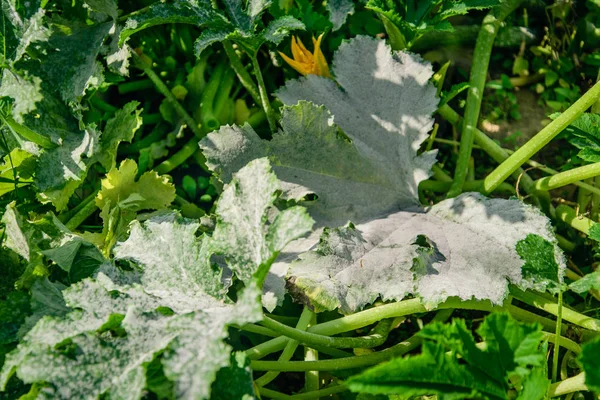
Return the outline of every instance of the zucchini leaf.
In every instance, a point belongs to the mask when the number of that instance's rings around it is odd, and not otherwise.
[[[200,223],[184,219],[173,212],[155,216],[142,223],[134,221],[129,238],[114,247],[115,260],[129,264],[132,270],[121,270],[112,262],[104,262],[93,278],[87,278],[61,291],[68,310],[55,313],[50,310],[25,334],[17,348],[6,356],[4,367],[0,372],[0,391],[4,388],[10,377],[15,374],[26,383],[41,382],[39,396],[43,398],[68,399],[107,396],[113,398],[140,399],[147,384],[147,374],[154,376],[158,364],[165,376],[173,385],[174,397],[182,399],[210,399],[212,384],[218,389],[228,382],[215,383],[215,379],[230,381],[231,377],[242,383],[236,393],[254,396],[244,356],[230,359],[231,347],[223,341],[228,337],[228,326],[258,321],[262,316],[258,287],[253,279],[245,279],[245,288],[237,293],[235,303],[226,296],[231,280],[228,270],[233,269],[242,279],[250,275],[234,265],[250,249],[238,247],[235,241],[220,243],[221,237],[197,236]],[[225,188],[219,205],[224,211],[238,206],[236,217],[246,225],[242,234],[254,245],[254,253],[272,261],[278,249],[310,229],[310,217],[297,211],[291,211],[292,219],[273,207],[278,186],[267,159],[255,160],[241,170]],[[223,215],[217,222],[216,231],[228,232],[227,224],[238,221]],[[233,261],[226,270],[215,262],[215,255]],[[263,258],[252,258],[245,267],[254,272]],[[285,221],[299,224],[293,227],[276,219],[268,222],[266,215],[278,215]],[[23,252],[30,248],[26,239],[21,247],[12,246]],[[272,245],[267,251],[261,247],[264,240]],[[247,201],[257,196],[264,196],[264,201]],[[226,373],[228,367],[233,375]]]
[[[507,314],[495,314],[488,315],[477,331],[483,340],[483,346],[479,346],[463,320],[456,319],[450,324],[437,323],[427,326],[417,334],[424,338],[423,349],[420,355],[396,359],[368,370],[359,375],[350,378],[346,383],[352,391],[364,393],[381,394],[400,394],[404,396],[425,395],[437,394],[439,399],[481,398],[499,400],[508,400],[508,389],[516,388],[519,399],[540,400],[546,398],[549,381],[546,377],[546,343],[542,344],[541,326],[537,324],[524,324],[516,322]],[[514,388],[513,382],[520,382]]]
[[[418,204],[418,183],[428,177],[436,152],[416,153],[433,123],[431,116],[436,108],[435,88],[429,82],[432,68],[416,56],[406,53],[393,53],[384,42],[364,37],[358,37],[341,46],[335,56],[333,71],[336,81],[313,75],[290,82],[276,94],[284,102],[280,131],[269,141],[261,140],[251,127],[223,127],[200,142],[209,165],[225,183],[233,173],[251,159],[268,156],[289,200],[300,198],[322,230],[287,247],[271,271],[273,279],[264,286],[280,301],[284,292],[283,276],[287,276],[287,286],[296,297],[318,310],[340,309],[346,313],[355,312],[380,297],[386,300],[399,300],[410,294],[421,297],[426,305],[433,306],[452,296],[502,302],[508,293],[508,283],[540,290],[556,287],[556,281],[562,279],[564,261],[547,218],[537,210],[517,200],[488,199],[478,194],[466,194],[423,209]],[[554,260],[553,271],[533,265],[522,271],[527,259],[518,253],[516,244],[533,234],[549,243],[549,258]]]

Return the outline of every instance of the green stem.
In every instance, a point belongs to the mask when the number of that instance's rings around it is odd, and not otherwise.
[[[220,61],[215,68],[211,76],[202,93],[200,106],[201,116],[204,127],[205,130],[209,132],[218,128],[220,124],[216,116],[217,115],[214,111],[214,103],[225,69],[225,64]]]
[[[532,160],[527,160],[527,164],[540,170],[541,171],[551,175],[559,174],[559,172],[544,165],[536,161]],[[600,188],[597,187],[589,183],[578,181],[572,182],[574,185],[598,195],[600,195]],[[514,151],[508,150],[506,151],[510,154],[514,153]]]
[[[221,81],[219,85],[218,92],[214,100],[214,109],[215,115],[220,116],[223,112],[223,111],[229,100],[231,95],[231,91],[234,85],[235,78],[235,74],[233,70],[227,67],[222,77]]]
[[[17,123],[10,115],[6,115],[2,117],[6,125],[15,133],[21,136],[27,140],[36,144],[45,149],[52,149],[58,146],[48,138],[30,129],[24,125]]]
[[[321,397],[329,396],[334,394],[343,392],[349,389],[343,385],[338,385],[316,391],[313,391],[295,395],[288,395],[272,390],[260,387],[257,389],[261,396],[278,400],[312,400],[317,399]]]
[[[266,119],[266,115],[263,110],[261,110],[251,115],[246,122],[254,128],[258,127]]]
[[[150,125],[157,124],[163,120],[162,115],[159,113],[154,113],[152,114],[143,114],[142,116],[142,120],[143,124],[148,125]]]
[[[577,215],[577,212],[572,208],[566,205],[562,204],[556,207],[556,217],[566,223],[570,225],[574,228],[587,235],[589,234],[589,229],[596,223],[588,218],[581,215]]]
[[[83,222],[97,211],[98,207],[94,200],[97,193],[95,191],[92,201],[90,201],[73,216],[70,220],[65,223],[65,225],[68,229],[72,231],[76,229]]]
[[[149,79],[142,79],[144,80],[133,81],[120,84],[117,87],[119,94],[126,94],[143,90],[149,89],[154,87],[153,81]]]
[[[422,313],[430,311],[422,304],[419,299],[410,299],[397,302],[386,304],[355,313],[338,319],[319,324],[309,328],[306,332],[322,335],[333,335],[362,328],[387,318],[399,317],[418,313]],[[488,301],[469,300],[465,301],[455,298],[450,298],[438,306],[438,309],[445,309],[454,308],[485,311],[490,311],[501,310],[504,308],[498,306],[494,306]],[[246,351],[248,358],[252,360],[261,358],[269,354],[283,349],[289,339],[286,337],[279,337],[256,346]]]
[[[563,113],[557,118],[550,123],[520,148],[485,178],[485,190],[489,193],[494,189],[516,170],[560,133],[571,123],[588,109],[597,100],[600,95],[600,82],[598,82]]]
[[[320,386],[319,371],[314,370],[310,370],[305,372],[305,392],[314,392],[319,390]],[[316,350],[306,346],[304,348],[304,361],[319,361],[319,354]],[[316,325],[317,321],[316,314],[313,313],[310,323],[310,325]],[[316,396],[316,400],[320,399]]]
[[[235,72],[238,78],[244,87],[253,99],[256,104],[261,104],[261,99],[258,88],[253,81],[252,77],[245,68],[240,58],[235,51],[230,41],[227,40],[222,42],[225,51],[230,61],[231,65]]]
[[[315,314],[308,307],[304,307],[301,315],[296,325],[296,329],[303,331],[307,329],[311,320]],[[298,347],[299,342],[295,340],[290,340],[286,345],[283,351],[279,357],[278,361],[281,362],[289,361]],[[276,378],[279,374],[279,372],[271,371],[262,376],[255,381],[255,385],[260,387],[265,386]]]
[[[451,189],[452,182],[439,181],[431,180],[426,180],[419,183],[419,190],[428,190],[441,193],[447,192]],[[483,180],[474,180],[472,181],[466,181],[463,187],[464,191],[469,192],[473,191],[483,193]],[[502,192],[515,193],[515,188],[511,185],[507,183],[504,183],[498,187],[497,191]]]
[[[422,339],[416,335],[406,340],[387,349],[369,354],[365,355],[344,358],[312,361],[289,361],[285,362],[252,360],[250,365],[253,371],[270,371],[291,372],[320,371],[334,371],[371,366],[405,354],[415,349],[422,343]]]
[[[305,361],[287,362],[283,363],[276,361],[251,361],[251,368],[256,371],[264,370],[293,371],[299,372],[315,370],[330,371],[356,368],[374,365],[405,354],[415,349],[421,344],[422,340],[420,336],[414,335],[406,340],[384,350],[366,355],[342,358],[334,360]],[[438,312],[431,322],[444,322],[451,316],[453,309],[446,309]]]
[[[501,163],[510,157],[507,151],[500,146],[485,134],[478,129],[473,130],[474,136],[474,140],[477,145],[493,159],[497,162]],[[535,188],[534,181],[520,168],[513,173],[513,178],[518,179],[520,178],[520,182],[524,190],[529,194],[534,196],[537,194]],[[438,112],[442,117],[453,125],[457,126],[461,120],[461,116],[448,105],[446,104],[438,108]],[[437,139],[438,141],[442,141],[442,139]]]
[[[154,84],[159,93],[161,93],[173,108],[175,111],[197,138],[201,138],[206,135],[200,130],[200,127],[183,107],[175,97],[166,85],[152,69],[151,66],[147,65],[133,49],[130,49],[137,66],[143,70],[143,71]]]
[[[552,382],[556,382],[558,377],[559,364],[559,355],[561,342],[560,329],[562,325],[562,312],[563,308],[562,305],[563,301],[563,297],[562,290],[559,290],[558,295],[558,303],[557,318],[555,334],[554,347],[553,351],[552,372]]]
[[[168,173],[178,166],[182,164],[196,152],[200,150],[198,145],[198,141],[197,137],[194,137],[189,141],[177,152],[157,166],[155,169],[159,174],[164,174]]]
[[[512,176],[516,179],[521,175],[521,182],[527,192],[531,192],[536,193],[535,182],[520,168]],[[536,161],[529,159],[526,163],[531,166],[536,168],[545,173],[553,175],[559,174],[559,172]],[[588,191],[600,196],[600,188],[591,184],[588,182],[583,182],[577,181],[571,183],[586,191]],[[436,138],[434,142],[450,145],[457,145],[458,142],[446,139]],[[506,149],[500,147],[499,149],[506,153],[505,157],[497,161],[501,162],[506,159],[509,155],[514,153],[514,150]],[[434,176],[437,180],[448,181],[447,179],[438,179],[435,168],[436,164],[432,168]],[[473,148],[482,149],[482,147],[478,145],[474,145]],[[538,195],[542,194],[548,197],[548,194],[544,192],[541,193],[537,192]],[[476,131],[476,142],[478,136]],[[484,150],[489,154],[488,150]]]
[[[253,54],[250,56],[254,71],[258,84],[259,91],[263,108],[267,117],[267,118],[271,132],[275,132],[277,127],[274,113],[269,100],[267,90],[263,78],[259,63],[258,64],[257,54]]]
[[[101,111],[107,112],[112,114],[119,110],[118,108],[106,102],[96,95],[93,95],[90,99],[89,101],[91,105],[92,105],[96,108]]]
[[[276,332],[264,327],[258,325],[252,324],[246,324],[237,328],[241,330],[248,332],[270,337],[279,337],[280,335]]]
[[[569,252],[573,252],[576,248],[576,244],[570,241],[563,236],[555,233],[555,236],[557,240],[559,247],[565,251]]]
[[[592,204],[590,216],[595,221],[597,221],[600,210],[600,190],[596,191],[594,191],[592,197]],[[600,177],[595,177],[593,181],[595,186],[594,186],[596,189],[599,184],[600,186]]]
[[[83,209],[89,203],[94,201],[97,195],[98,191],[95,191],[89,195],[84,199],[75,207],[68,211],[59,215],[58,218],[62,223],[65,223],[71,219],[75,215]]]
[[[432,167],[433,178],[438,181],[445,182],[452,182],[452,178],[437,164],[434,164]]]
[[[513,286],[511,289],[511,294],[517,299],[532,306],[545,311],[553,315],[558,316],[559,314],[559,306],[556,302],[531,291],[523,291]],[[562,307],[562,319],[589,330],[597,332],[600,332],[600,320],[598,320],[580,313],[567,307]]]
[[[554,189],[571,184],[572,183],[595,177],[600,175],[600,163],[591,164],[579,167],[563,172],[558,173],[552,176],[542,178],[535,181],[536,189],[548,191]]]
[[[332,337],[303,331],[287,326],[265,316],[261,324],[266,327],[292,339],[296,340],[303,344],[329,347],[336,348],[371,348],[379,346],[385,342],[391,324],[391,320],[387,319],[380,322],[372,334],[361,337]]]
[[[461,142],[452,186],[447,197],[455,197],[462,193],[463,187],[466,180],[469,160],[471,156],[475,128],[477,128],[490,59],[496,35],[504,19],[520,4],[522,0],[508,0],[502,4],[493,8],[483,20],[482,27],[479,32],[474,51],[466,106],[461,135]]]
[[[167,132],[167,125],[163,123],[159,123],[153,128],[151,132],[139,140],[134,141],[132,144],[124,146],[119,146],[119,153],[126,155],[137,153],[141,150],[150,146],[154,143],[160,141]]]
[[[558,336],[558,341],[559,345],[577,354],[581,353],[581,348],[579,344],[563,336]],[[543,340],[547,340],[552,343],[556,343],[556,333],[543,332]],[[560,329],[558,325],[557,323],[557,329]],[[558,345],[556,348],[558,349]]]
[[[523,309],[512,304],[507,307],[508,311],[514,318],[524,322],[536,322],[540,324],[545,330],[550,331],[555,331],[557,325],[555,321]],[[567,325],[561,325],[561,334],[566,335],[568,330]]]
[[[571,393],[582,391],[589,391],[588,387],[585,385],[585,373],[581,372],[578,375],[550,385],[548,392],[548,397],[556,397]]]

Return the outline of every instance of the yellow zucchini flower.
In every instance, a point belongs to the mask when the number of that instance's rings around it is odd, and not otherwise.
[[[297,71],[303,75],[313,74],[329,78],[331,77],[327,63],[321,51],[320,46],[323,35],[322,33],[316,40],[313,36],[314,53],[312,53],[306,49],[302,41],[293,36],[291,47],[293,59],[280,52],[279,53],[286,62]]]

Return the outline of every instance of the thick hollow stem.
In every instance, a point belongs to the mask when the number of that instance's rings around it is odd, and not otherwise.
[[[333,337],[307,332],[287,326],[265,316],[261,324],[266,327],[292,339],[296,340],[303,344],[329,347],[336,348],[371,348],[379,346],[385,342],[391,322],[389,319],[379,322],[380,329],[376,329],[372,334],[361,337]]]
[[[225,69],[225,63],[219,63],[215,68],[207,84],[206,85],[201,97],[201,116],[205,131],[212,131],[218,128],[220,124],[216,116],[218,114],[214,112],[214,104]]]
[[[574,228],[587,235],[589,234],[589,229],[596,223],[588,218],[577,214],[576,210],[566,205],[562,204],[556,207],[556,217],[566,223],[570,225]]]
[[[507,151],[500,146],[485,134],[478,129],[473,130],[475,143],[493,159],[497,162],[501,163],[510,157]],[[536,193],[534,182],[520,167],[512,174],[515,179],[520,179],[520,183],[526,193],[536,196]],[[438,113],[445,119],[457,127],[461,119],[460,115],[449,106],[445,104],[438,109]]]
[[[550,397],[556,397],[564,395],[570,393],[581,391],[585,391],[589,390],[585,384],[585,375],[583,372],[575,376],[553,384],[549,386],[548,395]]]
[[[532,306],[545,311],[553,315],[558,316],[559,314],[559,306],[556,302],[545,297],[530,291],[523,291],[515,287],[511,287],[511,294],[517,299]],[[587,316],[576,311],[566,307],[562,307],[562,319],[589,330],[597,332],[600,332],[600,320]]]
[[[587,110],[591,105],[595,103],[600,95],[600,82],[598,82],[573,104],[568,109],[539,132],[486,177],[484,186],[485,190],[489,193],[493,190],[509,176],[540,150],[577,118]]]
[[[169,158],[158,165],[155,169],[159,174],[165,174],[171,171],[175,168],[182,164],[196,152],[200,151],[197,137],[194,137],[186,143],[183,147]]]
[[[322,335],[333,335],[358,329],[380,321],[387,318],[392,318],[430,311],[422,304],[419,299],[409,299],[372,308],[334,320],[319,324],[309,328],[307,332]],[[471,300],[465,301],[455,298],[450,298],[438,306],[438,309],[449,309],[454,308],[487,311],[499,311],[504,309],[498,306],[494,306],[488,301],[481,301]],[[283,349],[289,339],[286,337],[279,337],[256,346],[246,351],[248,358],[252,360],[259,359],[269,354]]]
[[[95,202],[95,198],[98,192],[97,191],[84,200],[85,204],[82,208],[65,223],[65,225],[68,229],[72,231],[76,229],[83,222],[97,211],[98,207]]]
[[[447,182],[431,180],[426,180],[419,183],[419,190],[429,190],[435,192],[443,193],[449,191],[453,182]],[[483,180],[473,180],[471,181],[466,181],[463,187],[464,191],[468,192],[472,191],[479,192],[483,192]],[[511,184],[504,183],[495,190],[499,192],[515,193],[515,189]]]
[[[300,317],[296,326],[296,329],[303,331],[307,329],[311,320],[315,314],[307,307],[305,307]],[[279,358],[278,361],[281,362],[289,361],[298,347],[299,342],[295,340],[290,340],[287,344]],[[260,387],[266,385],[276,378],[279,374],[279,372],[271,371],[262,376],[255,381],[255,384]]]
[[[569,170],[564,172],[560,172],[552,176],[542,178],[535,181],[536,189],[547,191],[571,184],[575,182],[595,177],[600,175],[600,163],[595,163],[593,164],[587,165]]]
[[[311,370],[305,372],[305,392],[318,391],[320,388],[320,380],[319,371]],[[304,351],[305,356],[304,359],[306,361],[319,361],[319,355],[318,351],[307,346],[305,346]],[[313,314],[310,324],[315,326],[317,322],[316,314]],[[318,400],[319,396],[315,399]]]
[[[520,4],[522,0],[509,0],[494,8],[484,19],[476,43],[474,51],[466,106],[461,135],[461,142],[452,186],[447,197],[455,197],[461,193],[467,176],[468,165],[472,150],[474,132],[477,128],[490,59],[494,41],[503,20]]]
[[[559,357],[560,347],[562,343],[560,333],[560,329],[562,325],[562,312],[563,308],[562,306],[563,298],[562,291],[559,290],[558,297],[557,321],[556,325],[554,345],[553,353],[552,368],[552,381],[556,382],[558,377]]]

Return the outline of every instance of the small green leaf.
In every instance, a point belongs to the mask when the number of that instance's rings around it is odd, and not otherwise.
[[[345,22],[348,16],[354,13],[354,3],[350,0],[327,0],[327,8],[329,12],[329,19],[333,26],[334,31],[340,29]]]
[[[560,269],[556,261],[555,246],[547,240],[536,234],[529,234],[526,238],[519,241],[516,246],[517,253],[525,262],[522,268],[524,278],[528,279],[537,284],[542,283],[546,285],[550,283],[550,287],[554,290],[558,289],[561,282],[559,281]]]
[[[116,112],[113,118],[109,119],[100,137],[100,148],[95,154],[91,161],[98,161],[108,172],[116,166],[117,148],[121,142],[131,142],[135,133],[142,125],[142,120],[141,115],[142,109],[137,109],[139,102],[133,101],[128,103],[121,109]]]
[[[569,289],[576,293],[582,294],[591,290],[600,290],[600,271],[594,271],[584,276],[580,279],[574,282],[569,285]]]
[[[578,359],[585,373],[585,383],[588,388],[596,392],[600,392],[600,357],[597,356],[600,354],[600,339],[596,338],[582,346],[582,351]]]

